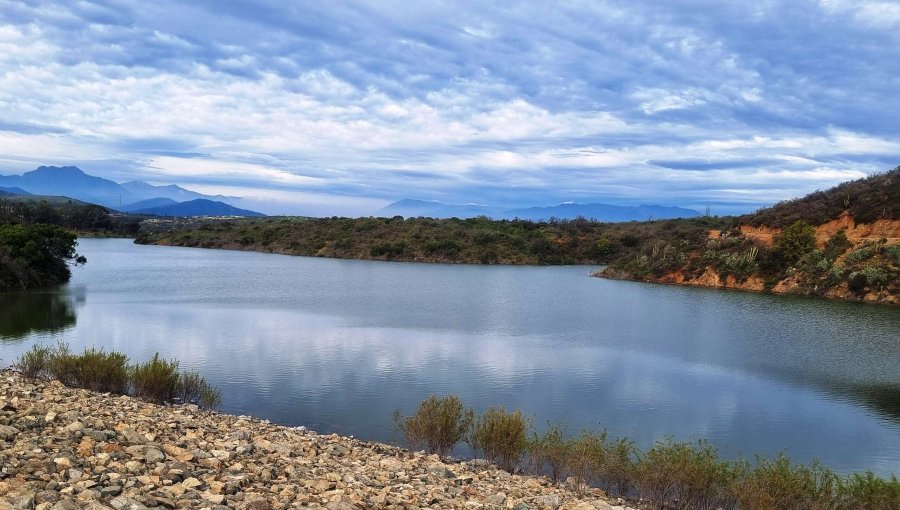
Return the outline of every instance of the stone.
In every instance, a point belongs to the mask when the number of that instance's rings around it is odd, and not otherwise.
[[[81,431],[86,427],[81,421],[75,421],[64,427],[65,432],[73,433]]]
[[[20,431],[16,428],[8,425],[4,425],[0,424],[0,440],[12,440]]]
[[[487,497],[485,500],[486,503],[497,506],[503,506],[507,498],[505,494],[501,492]]]
[[[117,496],[122,493],[123,487],[119,485],[111,485],[106,487],[105,487],[100,490],[100,498],[105,499],[112,497]]]
[[[236,417],[178,405],[154,405],[129,397],[94,393],[45,382],[26,382],[13,372],[0,370],[0,425],[0,476],[0,510],[66,510],[78,508],[92,510],[127,510],[191,508],[197,510],[286,510],[293,507],[344,510],[371,508],[444,508],[541,510],[631,510],[610,505],[601,491],[592,489],[583,495],[549,482],[546,478],[512,475],[484,462],[445,463],[437,456],[335,435],[278,426],[248,417]]]

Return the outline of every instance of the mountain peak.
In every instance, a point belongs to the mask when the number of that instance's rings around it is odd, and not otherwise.
[[[54,166],[39,166],[36,170],[26,173],[29,174],[72,174],[87,175],[81,169],[76,166],[64,166],[60,167]]]

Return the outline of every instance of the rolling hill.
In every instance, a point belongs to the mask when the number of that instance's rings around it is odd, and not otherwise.
[[[197,216],[228,216],[251,217],[264,217],[265,215],[258,212],[237,208],[228,204],[221,202],[204,199],[197,199],[184,202],[177,203],[147,208],[131,211],[132,213],[137,214],[164,216],[178,216],[182,217]]]

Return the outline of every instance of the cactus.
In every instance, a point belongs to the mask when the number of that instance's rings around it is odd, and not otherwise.
[[[758,247],[753,246],[755,247],[751,247],[747,255],[747,260],[750,262],[754,262],[758,254]]]

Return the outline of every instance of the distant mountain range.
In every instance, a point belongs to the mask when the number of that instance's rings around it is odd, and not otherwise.
[[[0,187],[0,196],[5,195],[29,195],[31,194],[21,188],[13,187]]]
[[[567,203],[546,207],[538,207],[507,209],[471,204],[446,204],[434,201],[426,201],[405,199],[390,204],[379,211],[379,215],[390,216],[448,218],[452,217],[463,218],[485,216],[495,219],[525,219],[537,221],[547,220],[551,218],[566,219],[574,219],[580,217],[606,222],[643,221],[650,219],[668,219],[700,216],[699,212],[687,208],[655,205],[622,206],[598,203],[579,204],[575,203]]]
[[[56,167],[52,166],[43,166],[22,175],[0,176],[0,196],[27,195],[64,196],[125,212],[171,216],[265,216],[260,213],[237,208],[223,202],[237,197],[214,196],[206,195],[172,185],[157,186],[141,181],[132,181],[120,183],[87,174],[75,166]]]
[[[132,181],[120,184],[104,178],[88,175],[76,166],[55,167],[51,166],[42,166],[34,170],[20,175],[0,176],[0,187],[5,188],[15,187],[30,194],[58,196],[66,196],[116,209],[141,201],[157,198],[168,198],[178,202],[202,198],[212,200],[227,200],[234,197],[210,196],[188,190],[175,185],[157,186],[141,181]]]
[[[222,202],[203,199],[194,200],[141,209],[132,211],[135,214],[145,214],[163,216],[228,216],[261,217],[266,215],[253,211],[238,208]]]

